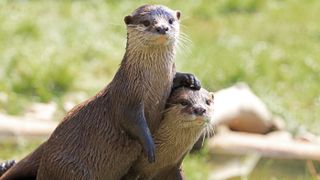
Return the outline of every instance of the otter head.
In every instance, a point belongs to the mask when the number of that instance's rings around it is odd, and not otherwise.
[[[184,128],[193,128],[191,127],[199,128],[197,127],[203,128],[203,126],[210,126],[212,125],[211,121],[213,113],[213,105],[214,95],[204,89],[201,89],[197,91],[186,88],[179,88],[174,90],[170,96],[167,103],[167,112],[171,111],[177,116],[174,121],[178,121],[179,125]]]
[[[179,34],[179,26],[180,12],[172,10],[164,6],[158,5],[144,5],[135,10],[132,14],[125,17],[124,20],[127,26],[128,36],[128,40],[133,38],[135,43],[139,43],[142,45],[148,45],[146,46],[155,45],[164,45],[175,44],[178,38]]]

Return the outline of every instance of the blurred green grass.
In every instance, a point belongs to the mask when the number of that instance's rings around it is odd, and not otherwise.
[[[208,0],[184,2],[163,1],[157,2],[182,11],[182,18],[183,30],[194,43],[188,44],[186,50],[181,50],[177,59],[178,70],[191,72],[197,75],[202,82],[203,86],[213,91],[218,90],[239,81],[246,81],[253,89],[267,104],[272,111],[284,117],[292,129],[303,125],[318,133],[319,126],[320,104],[320,74],[320,26],[318,22],[320,2],[315,0],[306,1],[302,3],[296,0],[272,0],[268,1],[252,0],[220,0],[212,1]],[[47,102],[53,100],[57,101],[68,92],[85,91],[90,96],[107,84],[113,76],[124,53],[126,32],[123,17],[128,14],[135,8],[145,2],[141,1],[0,1],[0,109],[13,114],[21,113],[30,101],[40,101]]]
[[[275,114],[281,115],[286,121],[291,131],[303,126],[319,135],[320,99],[320,27],[318,19],[320,15],[320,1],[314,0],[301,1],[297,0],[219,0],[177,1],[162,0],[146,2],[166,5],[172,8],[182,10],[182,30],[193,43],[180,50],[177,60],[177,66],[179,71],[191,72],[198,76],[205,88],[215,91],[241,81],[247,82]],[[93,95],[111,80],[124,54],[126,35],[123,17],[147,1],[10,1],[2,0],[0,4],[0,111],[15,114],[23,113],[24,108],[34,101],[46,102],[51,101],[59,102],[68,93],[83,91],[89,96]],[[187,158],[187,169],[195,169],[197,164],[205,161],[202,157]],[[207,168],[201,168],[202,172]]]
[[[238,81],[246,81],[253,89],[267,104],[272,111],[284,117],[292,129],[303,125],[317,133],[319,128],[320,106],[320,92],[319,88],[320,76],[320,26],[317,19],[320,15],[320,2],[315,0],[309,0],[302,3],[297,0],[215,0],[191,1],[187,3],[162,0],[156,2],[182,11],[182,18],[183,30],[193,42],[186,45],[188,50],[181,50],[177,58],[178,70],[191,72],[197,75],[202,82],[203,86],[213,91],[229,86]],[[84,91],[90,96],[107,84],[113,76],[124,53],[126,32],[123,17],[145,2],[140,1],[0,1],[0,109],[11,114],[20,114],[30,101],[38,101],[47,102],[52,100],[57,101],[68,92]]]

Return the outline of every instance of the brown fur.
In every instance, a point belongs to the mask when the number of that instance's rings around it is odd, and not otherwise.
[[[169,107],[166,110],[164,114],[164,118],[160,125],[158,130],[154,134],[154,139],[156,146],[156,154],[157,160],[154,164],[149,164],[146,158],[142,156],[138,159],[130,170],[128,174],[124,179],[154,179],[165,179],[163,172],[176,168],[179,172],[180,165],[184,157],[189,151],[202,133],[205,131],[210,129],[212,125],[210,121],[212,119],[213,109],[213,94],[210,93],[203,89],[196,91],[184,88],[180,88],[174,91],[167,102]],[[200,108],[207,111],[202,115],[197,115],[196,112]],[[184,106],[179,104],[187,99],[191,104]],[[176,170],[173,174],[178,172]],[[170,180],[170,177],[166,178]],[[177,180],[177,177],[173,178]]]
[[[141,153],[142,149],[140,143],[130,137],[130,132],[126,132],[123,124],[131,121],[127,114],[138,111],[141,104],[144,111],[142,112],[146,119],[149,127],[152,133],[158,127],[161,119],[161,113],[165,107],[165,101],[168,97],[171,90],[173,80],[175,73],[173,57],[174,58],[179,24],[175,24],[175,28],[172,33],[167,39],[159,38],[150,33],[148,34],[136,27],[127,26],[128,34],[126,51],[120,67],[114,78],[108,86],[95,96],[70,111],[45,143],[39,147],[36,151],[43,151],[43,153],[37,174],[37,179],[116,179],[120,179],[128,170]],[[152,9],[161,8],[173,15],[174,11],[162,6],[148,6]],[[10,170],[0,179],[10,179]],[[19,162],[15,167],[20,167]],[[139,129],[133,129],[133,131],[139,131]],[[133,14],[137,17],[136,11]]]

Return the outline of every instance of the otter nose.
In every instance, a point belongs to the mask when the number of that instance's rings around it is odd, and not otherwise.
[[[158,26],[160,27],[156,27],[156,31],[160,34],[166,34],[166,32],[170,29],[168,27],[164,26]]]
[[[206,112],[206,109],[205,109],[201,107],[198,107],[194,109],[194,113],[197,115],[201,116],[202,115]]]

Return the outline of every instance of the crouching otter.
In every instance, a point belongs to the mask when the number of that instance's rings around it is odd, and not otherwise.
[[[167,102],[167,107],[164,113],[164,118],[161,123],[159,129],[154,133],[153,137],[155,144],[157,161],[152,164],[148,163],[147,157],[142,156],[137,160],[123,179],[170,179],[165,177],[172,172],[175,179],[182,179],[180,172],[180,165],[184,157],[190,150],[201,134],[213,129],[211,121],[213,113],[213,94],[203,89],[196,91],[185,88],[180,88],[172,92]]]

